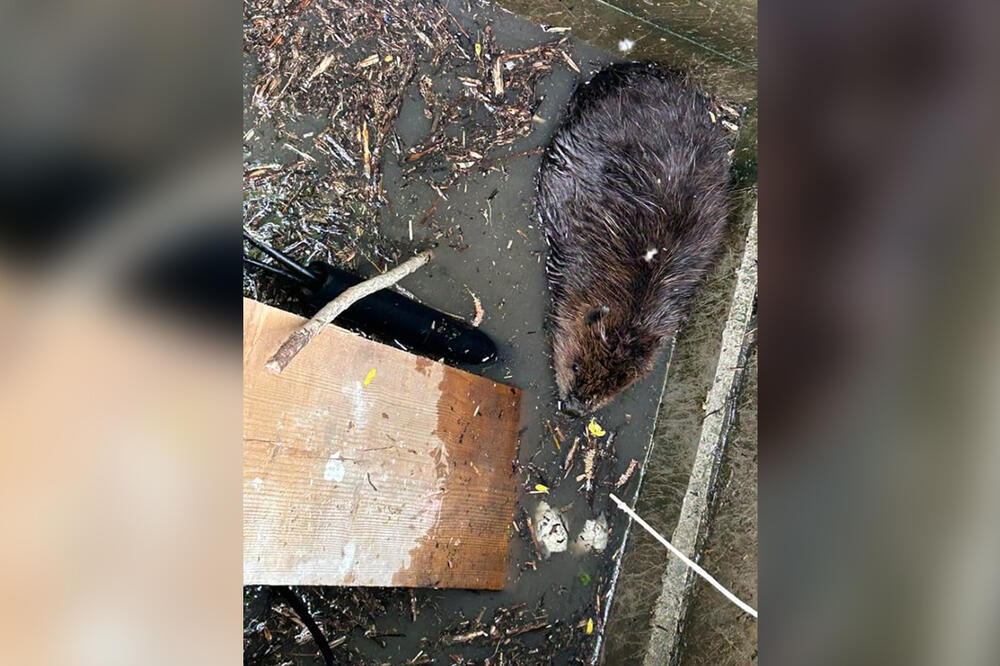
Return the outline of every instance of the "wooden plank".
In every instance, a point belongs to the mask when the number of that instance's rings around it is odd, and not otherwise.
[[[244,298],[244,583],[440,587],[501,589],[506,578],[509,528],[513,515],[515,488],[513,469],[520,410],[519,390],[368,340],[329,325],[279,375],[264,369],[265,361],[303,318]]]

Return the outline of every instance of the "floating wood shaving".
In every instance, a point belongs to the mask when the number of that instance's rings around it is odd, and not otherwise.
[[[313,157],[290,144],[286,142],[284,143],[284,147],[294,152],[304,158],[310,161],[314,162],[318,161]]]
[[[501,69],[502,65],[502,58],[498,57],[495,61],[493,67],[493,74],[494,94],[498,97],[502,96],[504,91],[504,87]]]
[[[362,125],[362,142],[364,165],[364,170],[365,176],[370,178],[372,172],[371,165],[371,154],[369,144],[369,135],[367,121],[364,121]]]
[[[577,73],[581,73],[580,69],[566,51],[560,51],[561,55],[570,67],[572,69]]]
[[[579,443],[581,441],[579,437],[576,437],[568,453],[563,466],[564,468],[564,478],[568,477],[569,472],[572,466],[575,455],[578,449]]]
[[[471,324],[474,327],[479,327],[484,318],[484,310],[482,306],[481,301],[476,294],[467,287],[466,288],[473,300],[475,311],[475,316]]]
[[[546,427],[550,434],[554,442],[557,451],[561,451],[561,445],[560,440],[553,429],[549,420],[546,420]]]
[[[462,645],[470,643],[479,638],[483,638],[488,636],[487,632],[480,630],[476,630],[463,634],[442,636],[441,642],[446,645]]]
[[[305,83],[308,84],[316,77],[324,73],[333,62],[335,58],[335,54],[330,54],[325,57],[307,78]]]
[[[627,483],[636,469],[639,465],[639,461],[633,458],[625,472],[620,477],[616,483],[615,488],[619,488]]]

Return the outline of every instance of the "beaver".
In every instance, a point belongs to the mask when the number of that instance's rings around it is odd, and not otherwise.
[[[685,75],[643,62],[608,66],[575,89],[564,118],[543,155],[538,181],[536,208],[548,246],[545,270],[552,301],[548,317],[556,378],[563,411],[578,415],[602,407],[650,370],[662,342],[671,338],[688,314],[695,291],[719,253],[727,214],[731,137],[721,126],[712,100],[689,83]]]

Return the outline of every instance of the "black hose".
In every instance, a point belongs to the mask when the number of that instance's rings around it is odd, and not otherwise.
[[[327,666],[335,666],[336,662],[331,648],[325,636],[311,615],[304,601],[291,587],[280,586],[273,588],[290,607],[294,610],[311,634],[323,657]]]
[[[289,257],[252,236],[244,226],[243,233],[244,238],[259,249],[267,254],[293,271],[300,274],[308,280],[314,282],[318,280],[318,277],[308,270],[300,265]]]
[[[243,257],[243,262],[247,264],[295,282],[304,283],[304,280],[300,277],[275,266],[258,261],[246,256]]]

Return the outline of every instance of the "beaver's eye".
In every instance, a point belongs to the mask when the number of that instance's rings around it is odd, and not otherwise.
[[[579,369],[579,364],[577,363],[573,363],[571,367],[572,371],[574,374],[578,373]]]

